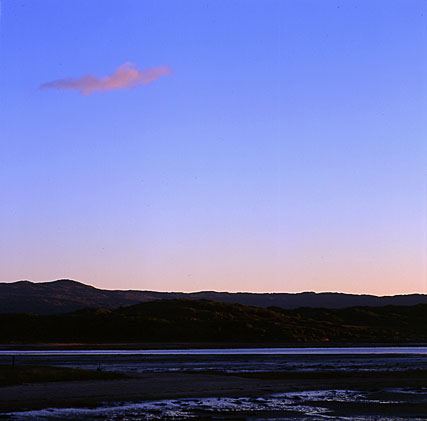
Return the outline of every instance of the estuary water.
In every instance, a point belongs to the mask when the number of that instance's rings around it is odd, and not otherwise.
[[[352,347],[302,348],[250,348],[216,349],[132,350],[22,350],[4,349],[0,351],[0,363],[14,363],[18,365],[46,365],[120,372],[136,376],[158,376],[158,373],[172,373],[199,376],[200,372],[227,373],[232,374],[256,372],[359,372],[363,379],[363,372],[400,372],[410,370],[425,370],[427,366],[427,347]],[[269,394],[261,389],[257,396],[243,394],[238,397],[227,397],[223,396],[192,398],[107,402],[95,407],[45,408],[37,411],[25,410],[0,414],[0,419],[10,419],[18,421],[36,420],[91,420],[95,419],[114,420],[189,420],[193,419],[226,420],[320,420],[355,419],[367,421],[380,420],[399,421],[405,419],[418,420],[427,419],[427,391],[426,387],[410,388],[403,384],[399,390],[375,390],[355,388],[338,389],[314,390]],[[396,413],[384,413],[391,405],[396,405]],[[403,414],[412,405],[415,409],[410,409],[408,417]],[[341,415],[336,410],[342,407]]]
[[[423,346],[405,347],[376,347],[371,346],[367,347],[305,347],[283,348],[219,348],[197,349],[189,349],[125,350],[113,350],[109,349],[87,350],[82,349],[76,350],[0,350],[0,356],[23,356],[27,355],[54,356],[67,355],[71,356],[86,355],[192,355],[308,355],[337,355],[382,354],[414,354],[427,355],[427,347]]]
[[[16,364],[45,365],[89,369],[96,369],[133,374],[150,372],[187,371],[222,371],[228,373],[270,371],[323,371],[340,370],[344,371],[401,370],[421,369],[427,367],[427,347],[345,347],[323,348],[304,348],[250,348],[228,349],[185,349],[163,350],[7,350],[0,351],[0,363],[8,363],[13,360]]]
[[[321,390],[296,393],[283,393],[260,397],[183,399],[136,402],[123,402],[96,408],[51,408],[34,411],[25,411],[3,414],[8,419],[19,421],[44,420],[48,421],[69,420],[97,420],[101,419],[110,421],[173,420],[194,420],[265,421],[294,420],[305,421],[324,420],[395,421],[422,421],[426,418],[422,415],[411,414],[411,416],[355,414],[351,411],[347,414],[337,414],[328,409],[328,403],[333,402],[343,404],[347,407],[388,404],[378,400],[374,393],[346,390]],[[427,404],[424,393],[419,399],[419,403]],[[394,393],[403,393],[399,390]]]

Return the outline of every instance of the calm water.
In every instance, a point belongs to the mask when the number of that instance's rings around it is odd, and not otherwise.
[[[338,347],[322,348],[245,348],[223,349],[205,349],[145,350],[0,350],[0,356],[9,356],[13,355],[18,356],[54,356],[69,355],[67,356],[104,355],[208,355],[308,355],[334,355],[338,354],[343,355],[378,354],[414,354],[427,355],[427,347]]]
[[[229,372],[280,371],[308,371],[312,370],[321,371],[340,370],[344,371],[397,370],[419,369],[427,367],[427,347],[355,347],[351,348],[268,348],[212,349],[156,350],[56,350],[18,351],[14,350],[0,351],[0,363],[9,363],[14,359],[16,364],[47,365],[77,368],[94,369],[101,368],[101,370],[129,373],[180,371],[207,371],[212,370]]]

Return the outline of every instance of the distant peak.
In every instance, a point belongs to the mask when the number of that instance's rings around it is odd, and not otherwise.
[[[48,282],[44,282],[44,284],[47,284],[59,286],[70,286],[77,287],[92,288],[96,288],[94,287],[75,280],[67,279],[60,279],[58,280]]]
[[[58,279],[58,280],[46,282],[44,283],[68,283],[84,285],[84,284],[78,281],[73,280],[69,279]]]

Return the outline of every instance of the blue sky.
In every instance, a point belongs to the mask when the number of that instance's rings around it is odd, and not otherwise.
[[[0,36],[0,180],[1,198],[0,281],[76,279],[101,287],[166,290],[335,291],[384,294],[416,292],[427,293],[426,162],[427,1],[156,1],[2,0]],[[101,79],[130,61],[142,72],[168,65],[172,71],[147,84],[82,95],[76,90],[38,89],[48,82],[91,75]]]

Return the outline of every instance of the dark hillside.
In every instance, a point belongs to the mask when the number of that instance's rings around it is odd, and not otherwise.
[[[427,305],[371,307],[358,307],[343,309],[324,309],[302,308],[295,310],[255,307],[238,304],[219,303],[206,300],[158,300],[112,310],[90,308],[66,314],[50,315],[18,314],[0,314],[0,337],[2,343],[19,342],[31,343],[44,342],[60,342],[64,343],[79,342],[95,343],[130,342],[212,342],[293,343],[297,342],[340,343],[344,342],[359,343],[374,343],[383,342],[394,343],[427,342]]]

